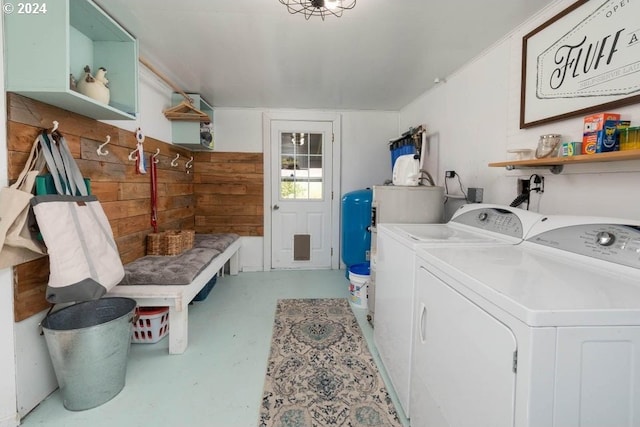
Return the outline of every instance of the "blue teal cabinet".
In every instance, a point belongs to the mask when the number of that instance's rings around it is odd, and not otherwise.
[[[17,8],[10,14],[5,14],[5,38],[6,90],[95,119],[132,120],[138,111],[138,41],[94,3],[90,0],[56,0],[43,3],[46,9],[29,9],[30,13],[21,13]],[[109,81],[110,97],[109,105],[99,102],[72,89],[70,81],[70,75],[80,79],[87,64],[93,73],[103,66],[107,71],[106,77]]]
[[[213,147],[213,140],[208,138],[213,138],[213,135],[207,136],[201,133],[201,127],[202,123],[195,121],[172,120],[172,142],[182,146],[193,151],[212,151]],[[208,103],[198,94],[191,93],[187,94],[193,101],[193,107],[201,111],[209,116],[209,122],[212,127],[213,121],[213,107]],[[175,106],[184,101],[184,97],[181,94],[175,93],[172,96],[172,105]]]

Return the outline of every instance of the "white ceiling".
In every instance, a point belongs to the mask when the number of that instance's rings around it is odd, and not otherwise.
[[[446,77],[548,4],[552,0],[358,0],[356,8],[344,12],[342,18],[328,17],[323,22],[318,16],[306,21],[302,15],[291,15],[278,0],[96,0],[106,11],[140,40],[140,54],[185,91],[199,93],[216,107],[308,108],[338,110],[399,110],[434,84],[434,79]]]

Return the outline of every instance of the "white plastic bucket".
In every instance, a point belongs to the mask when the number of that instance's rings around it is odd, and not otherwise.
[[[349,268],[349,281],[350,301],[354,307],[367,309],[367,289],[370,277],[369,270],[369,263],[365,263],[363,264],[357,264]]]

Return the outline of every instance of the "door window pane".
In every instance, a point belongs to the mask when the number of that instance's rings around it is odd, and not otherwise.
[[[280,195],[281,199],[318,200],[323,198],[323,135],[311,133],[285,133],[281,134],[280,166],[281,164]]]

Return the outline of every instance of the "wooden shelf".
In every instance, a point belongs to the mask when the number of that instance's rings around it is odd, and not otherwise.
[[[6,90],[95,119],[135,120],[138,107],[138,41],[90,0],[58,0],[47,3],[46,13],[34,14],[5,14],[5,40]],[[101,67],[106,68],[110,91],[110,101],[108,106],[71,89],[70,84],[70,73],[78,80],[88,64],[93,73]]]
[[[554,157],[537,159],[519,160],[506,161],[489,163],[488,167],[504,167],[509,170],[528,168],[546,168],[550,169],[552,173],[557,174],[562,172],[564,165],[620,161],[631,160],[640,160],[640,150],[628,150],[586,155],[582,155],[563,157]]]

